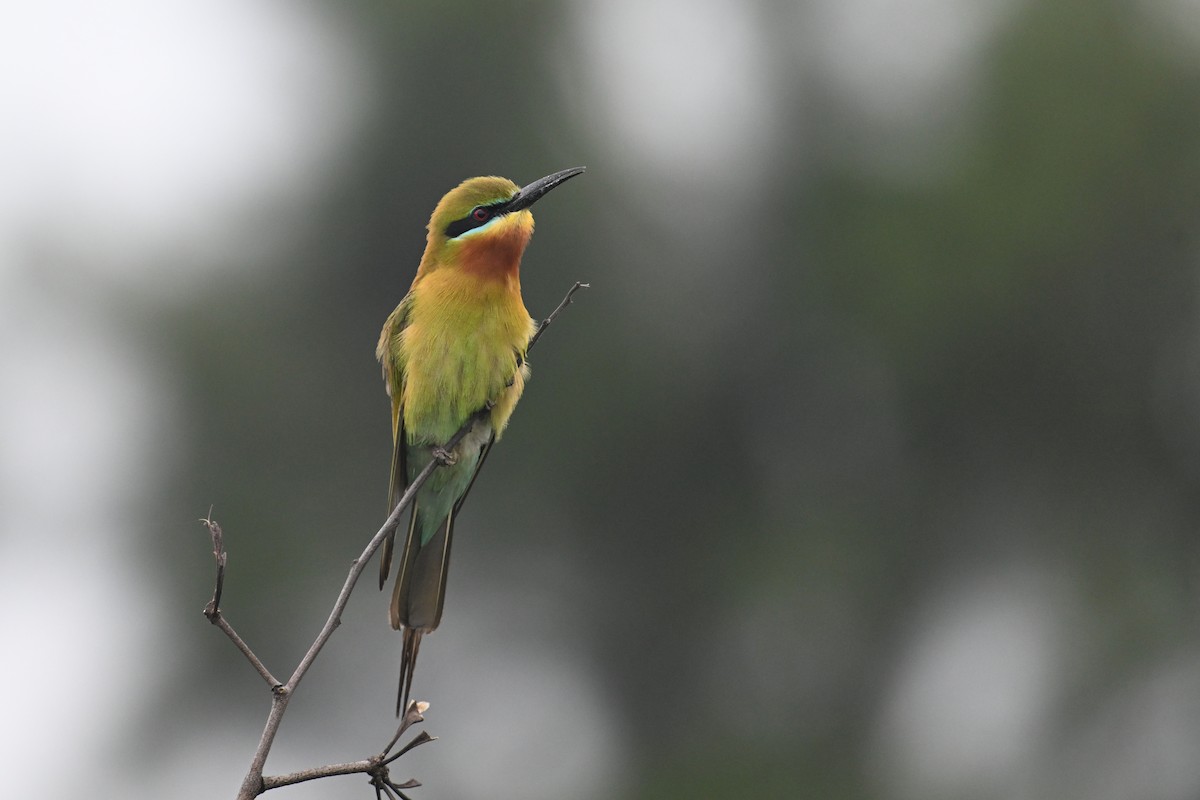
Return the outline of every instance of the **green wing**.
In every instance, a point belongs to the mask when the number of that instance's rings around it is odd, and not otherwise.
[[[376,353],[381,364],[386,388],[391,400],[393,443],[387,510],[389,517],[406,490],[408,485],[407,455],[406,451],[407,439],[404,423],[403,402],[405,375],[403,366],[398,357],[398,336],[406,328],[410,295],[407,295],[388,318],[382,330]],[[382,590],[389,575],[395,540],[395,525],[384,542],[381,556],[379,585]]]

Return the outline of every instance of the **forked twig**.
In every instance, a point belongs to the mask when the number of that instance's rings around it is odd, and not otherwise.
[[[213,520],[210,507],[209,515],[199,521],[208,528],[213,542],[213,553],[216,564],[216,573],[213,597],[205,607],[203,613],[210,622],[224,632],[233,643],[243,654],[274,692],[281,684],[272,674],[225,618],[219,605],[223,589],[225,567],[227,562],[227,554],[224,548],[222,530],[219,524]]]
[[[361,773],[368,774],[378,796],[380,792],[396,792],[400,797],[404,797],[402,790],[422,785],[419,781],[411,780],[398,784],[392,781],[389,772],[389,765],[402,755],[418,746],[436,739],[423,731],[391,757],[387,754],[406,730],[416,723],[424,721],[423,713],[429,708],[429,703],[412,702],[403,718],[395,735],[383,752],[364,760],[312,768],[278,776],[267,776],[262,779],[263,791],[325,777]]]

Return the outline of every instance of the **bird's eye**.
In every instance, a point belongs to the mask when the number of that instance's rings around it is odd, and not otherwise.
[[[496,203],[491,205],[482,205],[474,207],[463,217],[448,224],[445,229],[445,234],[448,239],[454,239],[470,231],[481,227],[496,217],[498,213],[503,213],[503,204]]]

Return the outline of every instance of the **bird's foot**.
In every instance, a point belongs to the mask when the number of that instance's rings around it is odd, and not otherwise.
[[[457,456],[452,452],[440,446],[434,446],[431,451],[432,456],[443,466],[452,466],[457,463]]]

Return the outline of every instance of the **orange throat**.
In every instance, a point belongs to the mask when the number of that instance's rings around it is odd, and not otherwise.
[[[522,254],[530,239],[531,231],[515,226],[491,235],[474,237],[464,242],[460,256],[460,267],[465,271],[485,279],[500,280],[512,280],[518,277]]]

